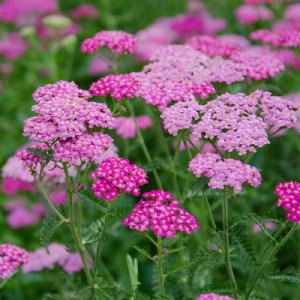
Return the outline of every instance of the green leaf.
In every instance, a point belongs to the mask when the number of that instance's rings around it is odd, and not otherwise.
[[[185,249],[185,247],[181,247],[177,248],[170,249],[166,250],[168,251],[168,254],[179,252]]]
[[[126,260],[129,273],[130,277],[131,286],[133,291],[135,292],[140,284],[139,280],[138,279],[138,264],[137,259],[132,259],[132,258],[128,253],[126,256]]]
[[[274,281],[278,281],[290,283],[296,284],[300,284],[300,276],[298,275],[294,275],[281,274],[277,275],[270,275],[265,277],[268,279]]]
[[[85,244],[93,243],[94,241],[98,239],[103,230],[104,224],[104,218],[100,218],[102,219],[99,219],[83,229],[82,231],[83,231],[84,240]]]
[[[176,273],[185,269],[195,264],[195,261],[189,261],[191,262],[187,262],[181,263],[179,264],[174,267],[173,267],[167,271],[165,275],[168,276],[172,274]]]
[[[136,246],[132,247],[142,255],[151,260],[153,260],[153,259],[150,253],[149,253],[145,250]]]
[[[39,237],[42,245],[46,247],[47,251],[48,249],[48,245],[52,237],[55,232],[64,222],[60,219],[59,219],[55,213],[50,212],[44,217],[42,226],[40,230],[39,231]]]
[[[190,185],[188,190],[187,197],[189,198],[197,196],[202,195],[203,192],[207,191],[209,187],[208,186],[209,179],[205,177],[204,177],[196,179],[194,182],[193,181]]]
[[[35,155],[47,160],[53,160],[53,151],[51,150],[44,150],[32,147],[27,148],[26,150]]]
[[[87,190],[83,189],[81,190],[76,192],[79,197],[83,200],[83,205],[88,204],[100,211],[105,212],[106,212],[107,208],[107,204],[105,201],[98,198],[94,196],[92,191],[91,190]]]

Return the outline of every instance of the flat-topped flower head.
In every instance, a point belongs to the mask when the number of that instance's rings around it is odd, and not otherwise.
[[[235,11],[235,15],[239,23],[245,25],[249,25],[262,21],[268,21],[272,19],[273,15],[272,11],[268,9],[268,8],[264,6],[245,5],[238,7]]]
[[[95,133],[88,132],[84,132],[79,136],[75,138],[71,138],[66,140],[58,142],[53,146],[54,152],[53,156],[55,161],[61,162],[65,162],[73,166],[79,166],[85,162],[92,162],[97,163],[101,155],[109,148],[113,141],[113,139],[108,135],[101,132]]]
[[[38,88],[33,97],[37,104],[33,106],[32,110],[38,114],[38,115],[25,120],[24,131],[24,136],[28,136],[33,141],[45,142],[51,144],[58,140],[65,140],[70,138],[74,138],[79,136],[89,128],[98,127],[114,129],[114,119],[111,112],[104,103],[89,102],[88,100],[91,96],[90,92],[79,89],[76,84],[64,81],[59,82]]]
[[[237,63],[242,67],[244,76],[255,80],[260,80],[270,78],[272,78],[276,76],[285,69],[285,67],[281,60],[276,58],[275,54],[269,53],[264,54],[260,52],[251,51],[249,52],[236,52],[231,56],[231,60]]]
[[[282,207],[285,211],[286,209],[287,213],[286,218],[292,222],[300,224],[300,183],[293,181],[289,182],[280,183],[276,186],[275,193],[277,195],[280,197],[277,202],[277,206]]]
[[[235,299],[228,296],[221,295],[213,293],[208,293],[206,294],[202,294],[195,300],[233,300]]]
[[[109,94],[118,101],[126,99],[134,98],[137,91],[138,86],[137,85],[137,81],[134,77],[129,74],[119,74],[117,75],[110,75],[106,76],[95,82],[90,86],[90,90],[94,97],[95,96],[104,97]]]
[[[248,183],[251,186],[256,187],[260,185],[261,181],[261,176],[259,172],[255,167],[245,164],[238,160],[232,159],[222,159],[221,155],[216,153],[200,153],[195,156],[193,160],[189,162],[189,166],[188,170],[192,172],[197,178],[205,177],[209,178],[208,186],[209,186],[213,189],[218,189],[222,190],[228,187],[233,188],[234,192],[237,193],[241,192],[244,184]]]
[[[116,55],[120,55],[126,53],[131,53],[135,50],[136,44],[136,40],[135,36],[129,33],[121,31],[115,31],[101,31],[97,33],[91,38],[85,39],[81,45],[81,51],[89,54],[96,52],[100,48],[104,47],[112,51]]]
[[[198,35],[200,36],[195,36],[189,39],[186,43],[191,46],[208,56],[211,57],[218,57],[216,56],[224,57],[228,57],[232,55],[238,48],[234,45],[227,42],[225,42],[216,37],[208,35]]]
[[[99,198],[103,198],[105,201],[109,201],[119,197],[119,195],[123,192],[126,194],[132,194],[137,197],[140,193],[140,187],[148,183],[147,176],[146,172],[142,169],[133,164],[132,165],[128,159],[112,157],[101,162],[99,166],[95,171],[90,174],[90,178],[94,181],[92,187],[95,196]]]
[[[193,120],[198,120],[200,116],[199,117],[199,113],[201,108],[197,101],[193,100],[191,101],[179,102],[165,109],[161,115],[163,121],[163,125],[166,130],[172,135],[176,136],[180,130],[186,130],[192,127]]]
[[[177,231],[189,234],[199,229],[201,227],[195,217],[179,207],[179,202],[175,200],[171,194],[162,190],[155,190],[143,194],[143,199],[138,202],[132,212],[127,217],[123,219],[123,225],[128,227],[133,230],[143,232],[150,230],[159,237],[173,238]]]
[[[15,59],[21,56],[26,52],[27,48],[28,48],[26,43],[23,39],[22,36],[17,33],[7,33],[5,37],[4,38],[0,40],[0,55],[4,56],[5,59],[10,60]]]
[[[28,252],[25,250],[21,248],[14,245],[8,244],[0,244],[0,280],[3,280],[8,278],[12,276],[12,275],[17,269],[19,267],[28,261]]]

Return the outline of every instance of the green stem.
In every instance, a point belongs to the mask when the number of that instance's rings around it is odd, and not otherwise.
[[[146,158],[149,164],[152,160],[151,156],[150,154],[145,143],[143,136],[140,129],[137,124],[135,115],[134,110],[129,101],[126,102],[128,108],[131,115],[134,119],[135,125],[137,129],[137,134],[138,140],[140,144]],[[158,189],[163,189],[162,184],[156,169],[153,169],[154,178],[155,178],[157,185],[160,188]]]
[[[108,222],[112,207],[113,207],[114,201],[110,201],[104,217],[104,222],[102,231],[97,244],[95,260],[94,264],[93,275],[93,281],[95,284],[96,280],[97,272],[97,267],[100,259],[101,249],[101,245],[104,238],[105,232],[106,232],[106,228],[108,224]]]
[[[277,253],[285,244],[292,236],[293,234],[296,230],[298,226],[296,222],[282,240],[278,243],[276,245],[265,260],[263,264],[259,266],[258,270],[255,271],[255,275],[254,278],[248,285],[247,291],[244,299],[247,300],[250,296],[259,279],[265,270],[266,268]]]
[[[64,172],[66,177],[67,188],[67,192],[68,208],[70,223],[69,221],[71,232],[79,252],[83,265],[85,274],[87,279],[88,285],[92,288],[94,287],[93,282],[93,281],[86,257],[85,255],[86,251],[82,241],[81,235],[78,232],[76,226],[74,213],[73,198],[74,189],[72,185],[71,179],[69,173],[68,166],[65,162],[63,165]]]
[[[157,263],[156,262],[159,276],[160,289],[161,295],[165,297],[165,291],[164,284],[165,276],[163,273],[163,261],[162,246],[162,242],[161,238],[158,238],[157,245],[158,254],[159,258],[158,262]]]
[[[224,254],[225,264],[229,277],[232,282],[233,287],[234,289],[235,299],[238,299],[238,289],[234,273],[232,267],[230,258],[229,237],[228,215],[228,200],[226,196],[226,191],[225,191],[221,194],[223,194],[223,212],[222,212],[224,239]]]
[[[52,211],[59,217],[62,222],[67,222],[67,220],[59,211],[55,206],[51,200],[50,199],[41,182],[39,178],[37,177],[35,178],[38,186],[39,190],[43,196],[44,198],[47,202]]]

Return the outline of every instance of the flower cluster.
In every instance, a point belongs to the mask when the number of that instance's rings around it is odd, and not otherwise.
[[[99,198],[103,198],[104,200],[109,201],[119,197],[120,193],[123,192],[127,194],[132,194],[137,197],[140,193],[140,186],[144,185],[148,183],[147,176],[146,172],[135,165],[130,164],[129,160],[122,158],[109,158],[101,162],[101,163],[96,170],[90,174],[90,178],[94,180],[92,187],[95,196]]]
[[[287,212],[286,218],[291,221],[300,224],[300,183],[292,181],[290,182],[280,183],[276,186],[275,193],[277,195],[281,198],[276,202],[279,207],[282,206]]]
[[[189,234],[199,229],[200,226],[195,217],[179,207],[179,202],[175,200],[173,196],[169,193],[161,190],[152,190],[154,191],[147,192],[142,195],[143,199],[138,202],[133,210],[122,222],[124,226],[127,226],[133,230],[144,232],[150,230],[152,230],[155,235],[162,237],[173,238],[177,230],[178,231]]]
[[[90,19],[94,19],[98,16],[98,12],[96,7],[90,4],[83,4],[79,6],[72,10],[72,17],[75,19],[80,19],[85,18]]]
[[[0,55],[4,55],[5,59],[10,60],[15,59],[21,56],[25,53],[27,49],[27,45],[26,43],[20,35],[16,33],[8,33],[5,37],[4,39],[0,40]]]
[[[235,299],[228,296],[225,296],[213,293],[209,293],[207,294],[202,294],[195,300],[233,300]]]
[[[28,252],[25,250],[14,245],[6,244],[0,244],[0,280],[6,279],[10,277],[17,269],[20,266],[28,261]]]
[[[235,10],[235,13],[236,17],[240,24],[249,25],[256,23],[260,21],[268,21],[272,19],[273,15],[272,11],[267,8],[268,7],[260,6],[248,5],[244,5],[239,7]]]
[[[276,58],[274,54],[268,53],[263,54],[259,52],[251,51],[249,52],[236,52],[231,56],[231,60],[237,63],[242,67],[243,71],[243,75],[249,78],[256,80],[260,80],[274,77],[278,74],[285,69],[284,65],[281,60]]]
[[[126,32],[120,31],[100,31],[91,38],[84,40],[81,46],[81,52],[92,53],[96,52],[99,48],[104,47],[110,49],[115,55],[119,55],[125,53],[131,53],[135,50],[136,44],[136,39],[133,35]]]
[[[198,35],[200,36],[195,36],[191,38],[187,41],[187,44],[190,45],[201,52],[210,57],[217,57],[215,56],[227,57],[231,56],[236,50],[237,52],[237,47],[234,45],[221,41],[219,38],[207,35]]]
[[[118,101],[126,99],[134,98],[137,91],[137,81],[134,77],[129,74],[120,74],[116,75],[109,75],[102,78],[96,82],[91,85],[90,90],[94,97],[95,96],[104,97],[109,94],[113,97]]]
[[[199,112],[201,108],[197,101],[193,100],[191,101],[179,102],[164,110],[161,116],[163,123],[165,129],[171,134],[175,136],[178,134],[178,131],[191,128],[193,120],[199,120]]]
[[[34,169],[36,169],[37,166],[46,161],[45,159],[39,156],[34,154],[26,149],[21,149],[16,152],[16,158],[23,162],[23,169],[27,170],[26,171]],[[37,145],[32,145],[30,148],[38,150],[48,150],[48,147],[45,145],[39,144],[35,144]]]
[[[64,245],[55,243],[48,244],[48,252],[45,248],[40,248],[33,252],[30,252],[29,255],[28,262],[23,265],[22,269],[24,273],[27,273],[40,271],[45,268],[49,269],[53,269],[55,266],[57,264],[61,266],[65,272],[71,275],[74,273],[79,272],[83,267],[82,261],[81,261],[79,253],[75,252],[71,252],[71,253],[67,251]]]
[[[256,187],[260,185],[261,181],[261,177],[259,171],[255,167],[245,164],[238,160],[232,159],[222,159],[221,155],[216,153],[200,153],[195,156],[193,160],[189,162],[189,166],[188,170],[192,172],[195,176],[199,178],[204,176],[210,179],[208,185],[213,189],[219,189],[223,190],[227,186],[233,188],[235,193],[242,192],[243,184],[247,183],[251,186]]]
[[[152,125],[152,121],[150,117],[146,115],[142,115],[135,118],[131,117],[117,117],[116,120],[116,131],[118,135],[125,139],[135,138],[137,131],[137,127],[141,129],[146,129],[151,127]]]

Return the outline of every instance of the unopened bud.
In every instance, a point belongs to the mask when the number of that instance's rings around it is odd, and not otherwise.
[[[43,22],[44,25],[49,28],[54,29],[64,29],[68,27],[72,24],[72,20],[67,17],[60,15],[52,15],[44,17]]]

